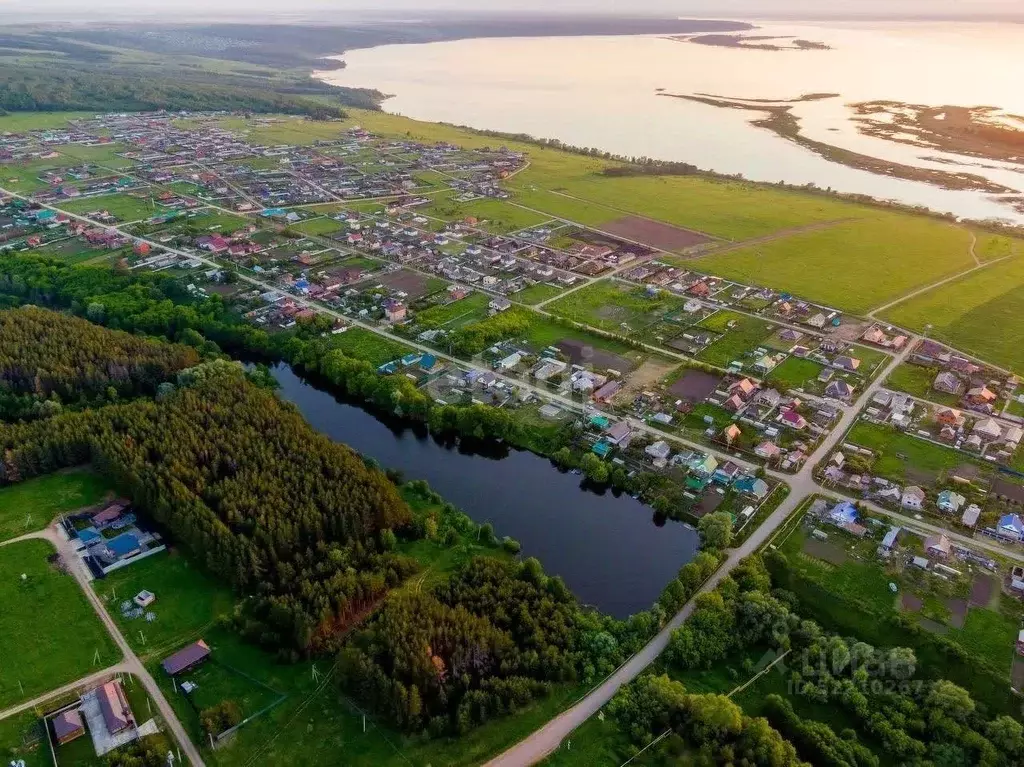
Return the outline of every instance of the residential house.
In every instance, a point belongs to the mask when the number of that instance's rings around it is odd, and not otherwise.
[[[872,496],[876,502],[881,504],[902,505],[902,501],[903,491],[898,485],[889,485],[874,492]]]
[[[956,513],[966,501],[965,497],[951,490],[943,490],[938,495],[936,503],[940,510],[949,513]]]
[[[783,412],[779,419],[782,423],[791,428],[797,430],[801,430],[807,427],[807,420],[795,410],[790,409]]]
[[[593,393],[592,397],[596,402],[603,403],[607,403],[612,400],[617,393],[622,389],[622,383],[616,380],[611,380],[602,386]]]
[[[948,371],[943,371],[937,374],[931,386],[937,391],[958,396],[962,391],[964,383],[955,375]]]
[[[742,433],[739,427],[734,423],[726,427],[723,431],[722,435],[726,442],[731,445],[736,440],[740,437]]]
[[[781,453],[781,449],[774,443],[768,440],[765,440],[758,445],[754,450],[755,455],[761,458],[769,461],[777,459]]]
[[[382,307],[384,312],[385,318],[388,322],[400,322],[405,320],[407,315],[407,308],[402,302],[392,298],[388,298],[383,301]]]
[[[505,311],[513,305],[510,300],[504,297],[499,296],[493,298],[489,303],[489,308],[493,313],[497,313]]]
[[[173,677],[192,669],[199,665],[209,658],[211,651],[204,639],[199,639],[163,660],[161,664],[166,674]]]
[[[842,380],[833,380],[826,386],[825,391],[826,396],[846,401],[850,399],[854,392],[854,387]]]
[[[1007,514],[1000,518],[997,524],[996,529],[997,535],[1019,541],[1024,539],[1024,522],[1018,514]]]
[[[758,393],[754,400],[755,404],[762,407],[774,408],[778,406],[781,399],[781,395],[776,389],[764,389]]]
[[[716,469],[712,477],[713,482],[723,485],[728,485],[738,476],[741,470],[737,464],[731,461],[727,460]]]
[[[501,371],[507,371],[512,369],[519,365],[523,358],[523,354],[517,351],[510,354],[504,358],[497,362],[497,369]]]
[[[56,740],[61,746],[85,734],[85,728],[80,709],[76,708],[71,708],[57,714],[49,720]]]
[[[632,436],[632,429],[626,421],[619,421],[607,427],[602,438],[607,442],[615,446],[625,449],[631,440]]]
[[[877,551],[878,555],[888,556],[897,544],[901,528],[898,526],[892,526],[886,533]]]
[[[780,338],[785,341],[794,343],[798,341],[803,337],[804,333],[790,328],[786,328],[780,332]]]
[[[104,722],[109,733],[113,735],[136,725],[134,716],[119,680],[114,680],[102,685],[97,691],[97,697]]]
[[[722,405],[722,407],[732,413],[736,413],[743,409],[746,404],[739,394],[734,394],[727,399]]]
[[[690,470],[700,476],[710,478],[718,466],[717,459],[711,455],[697,454],[688,464]]]
[[[998,396],[985,386],[977,386],[970,389],[965,396],[965,401],[973,406],[981,406],[990,405]]]
[[[903,491],[901,498],[901,504],[902,508],[915,511],[922,510],[926,497],[924,490],[917,486],[908,486]]]
[[[952,408],[944,407],[940,407],[935,412],[935,418],[937,423],[955,428],[961,427],[964,422],[964,417],[961,411]]]
[[[645,447],[645,454],[649,456],[655,464],[664,464],[667,460],[671,453],[671,447],[663,439]]]
[[[768,483],[761,479],[750,475],[745,475],[736,480],[734,484],[734,489],[738,492],[752,496],[758,500],[761,500],[766,497],[770,489]]]
[[[948,557],[951,551],[951,543],[949,538],[943,534],[937,534],[925,538],[924,543],[925,551],[932,556],[944,559]]]
[[[850,372],[856,371],[862,362],[858,359],[847,355],[842,355],[837,357],[832,361],[833,366]]]
[[[977,435],[983,443],[988,443],[999,439],[1002,434],[1002,430],[999,423],[995,420],[991,418],[977,420],[972,429],[972,434]]]
[[[733,383],[728,390],[731,395],[737,396],[746,401],[756,390],[756,385],[750,379],[744,378]]]
[[[970,504],[964,512],[961,518],[961,524],[968,527],[974,527],[979,519],[981,512],[980,507],[976,504]]]

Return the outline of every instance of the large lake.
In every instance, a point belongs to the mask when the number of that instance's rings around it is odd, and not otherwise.
[[[703,93],[743,99],[791,99],[810,93],[840,93],[840,98],[795,105],[806,136],[881,158],[939,170],[972,172],[1024,192],[1024,167],[973,159],[859,135],[853,128],[847,103],[882,99],[928,105],[993,106],[1024,115],[1024,25],[894,22],[883,25],[766,25],[751,34],[788,36],[826,43],[831,50],[769,51],[706,46],[647,36],[478,39],[426,44],[385,46],[344,53],[347,68],[317,75],[339,85],[376,88],[394,96],[383,104],[386,110],[416,118],[560,139],[570,144],[596,147],[618,154],[690,162],[700,167],[763,181],[809,184],[921,205],[971,218],[1002,218],[1024,223],[1024,215],[992,194],[943,190],[925,183],[889,178],[833,163],[768,131],[749,125],[759,113],[734,111],[657,95],[657,89],[686,94]]]
[[[698,533],[674,521],[657,527],[651,509],[626,495],[598,494],[582,489],[579,476],[558,471],[549,461],[525,451],[500,449],[491,456],[462,452],[456,447],[442,445],[422,431],[397,423],[386,423],[359,407],[345,402],[307,382],[285,365],[272,370],[284,399],[294,403],[316,429],[391,468],[400,470],[407,479],[425,479],[439,493],[479,523],[491,522],[499,536],[510,536],[522,542],[524,556],[536,556],[550,574],[560,575],[581,601],[621,618],[649,607],[684,564],[692,559],[698,548]]]

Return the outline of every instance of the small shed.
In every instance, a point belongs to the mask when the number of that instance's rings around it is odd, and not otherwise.
[[[55,738],[59,744],[65,744],[85,734],[85,728],[79,708],[70,708],[55,715],[50,721]]]

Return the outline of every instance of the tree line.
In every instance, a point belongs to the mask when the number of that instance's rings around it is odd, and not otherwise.
[[[198,364],[199,356],[195,349],[183,345],[160,342],[127,333],[107,330],[85,320],[35,307],[29,306],[0,313],[0,391],[12,395],[26,395],[39,401],[72,402],[113,391],[116,396],[154,395],[158,385],[180,370]]]

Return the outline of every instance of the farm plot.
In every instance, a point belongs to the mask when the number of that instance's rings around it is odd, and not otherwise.
[[[481,293],[475,293],[465,298],[445,304],[438,304],[417,313],[415,319],[418,324],[430,328],[439,328],[449,330],[478,321],[486,317],[488,313],[488,306],[491,299],[489,295]]]
[[[970,235],[966,230],[933,220],[886,213],[876,213],[870,216],[811,231],[801,232],[741,249],[701,257],[695,262],[701,270],[749,284],[764,285],[845,310],[861,314],[921,287],[976,265],[969,253]]]
[[[861,421],[853,427],[844,441],[872,450],[876,457],[872,467],[874,474],[896,482],[929,486],[934,485],[939,477],[965,463],[971,463],[968,457],[958,451],[926,441],[885,426]]]
[[[769,373],[765,379],[775,387],[783,391],[800,388],[816,392],[820,387],[816,379],[825,367],[814,361],[791,356]]]
[[[333,234],[341,230],[342,224],[338,221],[329,217],[321,217],[306,220],[293,225],[291,227],[304,234],[318,236],[322,235],[325,236]]]
[[[600,226],[600,230],[631,242],[636,242],[663,251],[682,251],[713,240],[707,235],[638,216],[626,216],[609,222]]]

